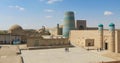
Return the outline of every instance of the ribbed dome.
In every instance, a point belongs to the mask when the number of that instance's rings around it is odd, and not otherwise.
[[[23,30],[21,26],[16,24],[12,26],[8,29],[11,30]]]

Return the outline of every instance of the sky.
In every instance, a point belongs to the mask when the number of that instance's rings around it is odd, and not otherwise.
[[[57,26],[57,23],[62,24],[63,24],[64,17],[64,13],[68,11],[73,11],[75,14],[75,20],[87,20],[87,26],[90,27],[97,27],[99,23],[100,24],[103,24],[105,28],[110,28],[107,26],[111,23],[114,23],[116,26],[116,28],[120,28],[120,0],[0,0],[0,30],[5,30],[9,29],[12,25],[16,24],[20,25],[23,29],[39,29],[43,26],[49,27],[53,27]]]

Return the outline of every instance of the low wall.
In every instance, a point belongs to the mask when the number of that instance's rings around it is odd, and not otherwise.
[[[55,38],[57,39],[53,38],[49,39],[37,38],[28,38],[27,43],[27,47],[31,47],[40,46],[56,46],[69,45],[70,44],[68,40],[69,39],[61,38]]]

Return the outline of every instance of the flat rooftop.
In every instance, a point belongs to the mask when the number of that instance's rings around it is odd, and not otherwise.
[[[22,63],[22,57],[19,55],[18,55],[20,52],[19,48],[17,46],[11,45],[0,45],[0,63]]]
[[[88,51],[79,47],[75,47],[73,48],[69,48],[69,52],[65,52],[65,48],[50,49],[46,49],[34,50],[24,50],[20,51],[23,53],[21,55],[23,58],[24,63],[91,63],[100,62],[105,61],[103,62],[110,61],[115,61],[115,59],[110,58],[103,56],[101,56],[101,55],[91,51]]]

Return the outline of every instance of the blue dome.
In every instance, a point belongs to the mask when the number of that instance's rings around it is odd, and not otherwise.
[[[114,23],[110,23],[109,25],[110,27],[114,27],[116,25]]]
[[[99,24],[98,27],[103,27],[103,24]]]

